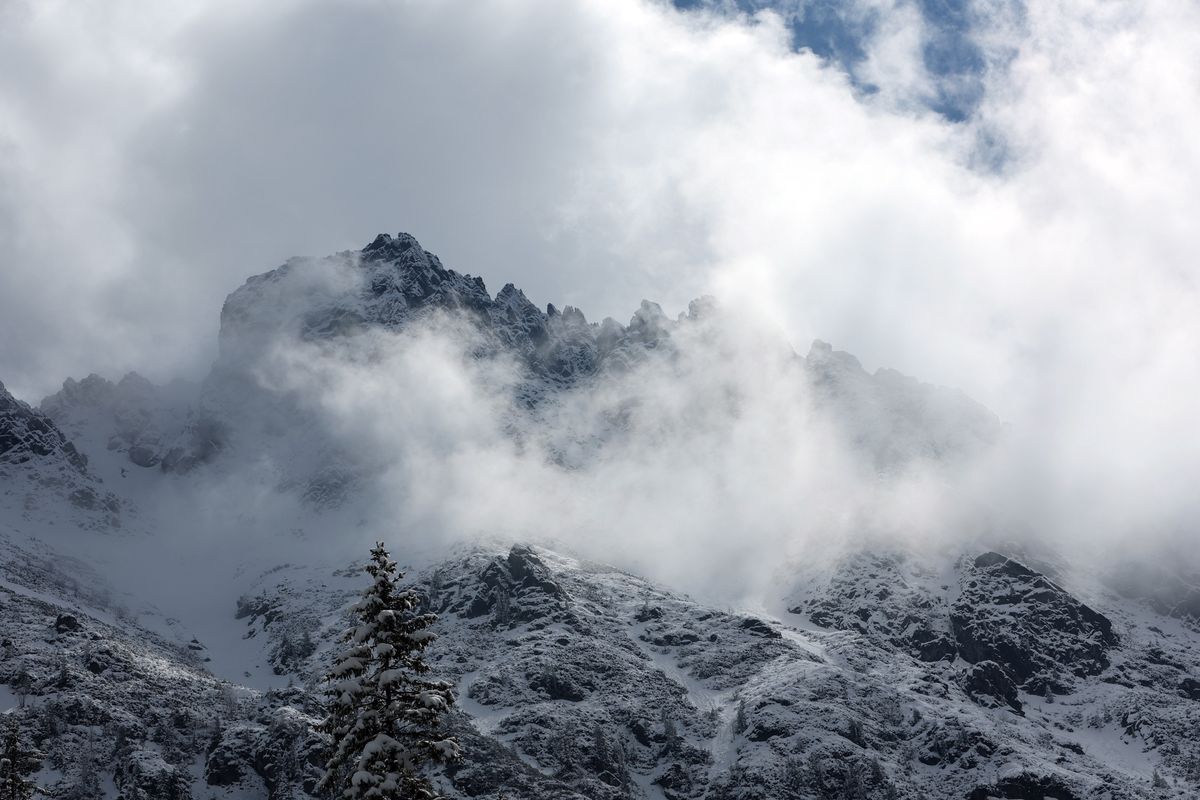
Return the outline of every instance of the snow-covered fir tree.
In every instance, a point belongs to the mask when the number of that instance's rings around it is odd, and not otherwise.
[[[0,733],[0,800],[26,800],[33,797],[36,787],[29,778],[39,768],[41,761],[40,753],[22,744],[19,727],[15,716],[6,720]]]
[[[424,800],[438,796],[425,772],[429,763],[444,763],[459,757],[458,741],[439,733],[439,719],[454,702],[450,684],[422,677],[429,672],[421,654],[436,637],[428,628],[438,619],[435,614],[418,612],[419,598],[412,590],[397,587],[402,576],[381,542],[376,544],[366,570],[374,581],[353,609],[357,623],[342,636],[348,646],[327,677],[328,716],[318,727],[334,739],[321,786],[345,800]]]

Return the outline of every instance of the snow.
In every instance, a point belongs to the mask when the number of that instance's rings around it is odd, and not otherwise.
[[[646,800],[667,800],[666,796],[663,790],[660,786],[654,784],[653,781],[656,776],[634,771],[631,776],[635,784],[638,786]]]
[[[500,705],[483,705],[471,697],[471,686],[480,674],[480,670],[473,670],[462,675],[458,684],[459,688],[456,694],[456,705],[467,713],[473,726],[482,733],[492,736],[501,720],[511,713],[511,709]]]
[[[19,703],[18,697],[13,693],[11,689],[7,686],[0,684],[0,713],[8,712],[18,707]]]

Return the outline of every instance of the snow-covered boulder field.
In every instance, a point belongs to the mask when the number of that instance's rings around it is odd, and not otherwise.
[[[1193,620],[1167,617],[1107,594],[1097,611],[1013,559],[991,576],[1012,593],[1040,585],[1027,597],[974,594],[995,553],[932,568],[893,553],[889,576],[876,554],[851,557],[837,570],[836,588],[806,585],[793,612],[753,615],[712,608],[610,567],[537,548],[468,549],[413,578],[438,620],[438,640],[427,653],[435,675],[455,683],[458,703],[450,724],[466,755],[439,780],[449,797],[604,798],[807,798],[1046,797],[1071,798],[1192,796],[1200,767],[1200,701],[1196,692],[1200,637]],[[259,576],[254,596],[229,603],[228,623],[254,635],[258,652],[293,684],[272,690],[250,689],[207,670],[203,641],[170,642],[138,626],[96,592],[66,598],[51,580],[30,589],[8,573],[0,586],[3,700],[47,758],[40,780],[65,792],[96,784],[118,797],[309,797],[319,773],[319,682],[354,597],[352,572],[290,567]],[[920,631],[939,630],[950,619],[949,650],[932,659]],[[888,584],[920,591],[923,600],[888,594]],[[993,640],[980,632],[1012,632]]]

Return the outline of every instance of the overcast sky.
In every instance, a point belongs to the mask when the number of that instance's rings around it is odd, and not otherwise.
[[[33,403],[68,376],[138,370],[156,380],[201,375],[213,356],[220,303],[247,276],[270,269],[287,257],[361,247],[380,231],[412,233],[450,267],[483,276],[493,292],[512,280],[536,303],[577,304],[592,318],[627,318],[645,296],[675,313],[701,292],[755,309],[803,353],[814,336],[856,353],[868,367],[886,366],[967,391],[1025,429],[1054,439],[1086,468],[1096,450],[1121,453],[1119,478],[1137,484],[1169,467],[1181,482],[1200,465],[1193,415],[1200,377],[1196,260],[1200,241],[1200,6],[1175,0],[1054,0],[1021,11],[1008,2],[976,0],[962,37],[979,57],[965,120],[944,113],[945,76],[930,73],[929,41],[940,33],[915,1],[863,0],[846,11],[870,15],[854,65],[795,48],[796,2],[783,4],[790,16],[711,14],[640,0],[357,2],[72,2],[0,1],[0,382]]]

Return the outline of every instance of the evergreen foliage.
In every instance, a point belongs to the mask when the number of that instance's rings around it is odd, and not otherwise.
[[[0,800],[28,800],[33,797],[36,788],[34,783],[27,779],[40,768],[41,760],[40,754],[32,748],[23,746],[20,735],[19,726],[15,718],[10,718],[4,723],[0,741]]]
[[[366,570],[374,581],[354,608],[357,623],[342,636],[347,646],[327,677],[328,716],[318,728],[332,737],[333,745],[321,786],[343,800],[426,800],[437,796],[426,774],[427,765],[455,760],[459,754],[458,741],[440,734],[439,719],[454,702],[450,684],[422,677],[430,671],[422,658],[425,648],[437,637],[429,630],[437,615],[419,612],[419,597],[410,589],[399,588],[396,583],[403,577],[381,543],[376,544]]]

